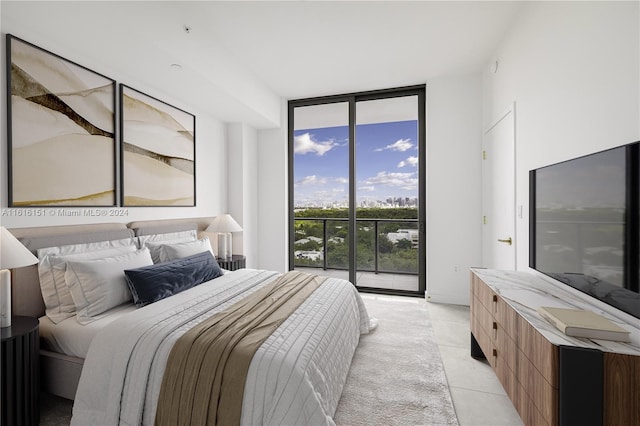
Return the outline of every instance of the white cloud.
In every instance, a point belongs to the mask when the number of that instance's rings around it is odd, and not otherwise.
[[[375,191],[375,186],[361,186],[363,187],[358,187],[357,190],[363,192],[370,192]]]
[[[327,180],[324,178],[320,178],[315,175],[311,175],[305,177],[301,179],[294,183],[297,187],[298,186],[321,185],[326,184]]]
[[[347,178],[341,177],[339,177],[335,179],[336,184],[337,183],[344,184],[348,184],[349,180]]]
[[[339,193],[334,190],[320,190],[318,191],[314,191],[308,199],[313,200],[319,201],[326,202],[345,200],[345,195],[340,196]]]
[[[410,156],[406,160],[400,161],[402,162],[398,163],[397,167],[400,168],[407,166],[411,166],[416,167],[418,164],[418,157]]]
[[[364,180],[360,183],[366,186],[382,185],[395,187],[407,190],[417,190],[418,180],[415,176],[415,173],[392,173],[384,171],[377,174],[377,175]]]
[[[307,133],[294,137],[294,153],[303,155],[309,153],[314,153],[319,156],[323,156],[326,152],[330,151],[333,147],[337,145],[333,140],[323,141],[321,142],[313,140],[313,136],[309,133]]]
[[[412,148],[414,145],[412,144],[410,139],[400,139],[395,142],[383,148],[379,148],[374,151],[378,151],[389,150],[403,152],[408,150]]]

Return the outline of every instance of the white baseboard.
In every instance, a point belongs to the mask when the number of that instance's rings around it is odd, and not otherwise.
[[[468,306],[470,305],[468,296],[464,297],[460,295],[447,294],[443,294],[433,293],[427,292],[425,298],[427,302],[458,305]]]

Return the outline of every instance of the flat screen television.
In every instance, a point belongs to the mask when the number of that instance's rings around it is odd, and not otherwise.
[[[640,319],[640,141],[630,144],[543,167],[530,171],[530,267],[556,280],[579,290]]]

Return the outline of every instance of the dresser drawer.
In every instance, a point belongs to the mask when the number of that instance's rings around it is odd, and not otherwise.
[[[496,305],[497,303],[498,297],[495,292],[494,292],[476,276],[472,273],[472,293],[477,297],[480,304],[484,306],[492,315],[495,315],[497,309]]]
[[[518,395],[519,384],[515,374],[508,363],[506,359],[508,352],[499,349],[496,351],[495,372],[505,391],[513,401],[513,397]]]
[[[531,398],[527,393],[526,389],[519,385],[518,388],[518,399],[513,399],[514,405],[525,425],[548,426],[556,425],[558,423],[547,421],[541,412],[540,412]]]
[[[530,360],[529,354],[517,349],[517,378],[523,388],[526,389],[531,400],[546,422],[550,424],[557,424],[558,418],[558,388],[553,386],[541,373]]]
[[[523,354],[525,354],[528,361],[542,376],[552,387],[558,388],[558,347],[552,344],[546,339],[530,324],[525,320],[522,319],[517,322],[518,329],[516,343]]]
[[[487,309],[474,297],[476,299],[476,303],[479,307],[474,310],[474,315],[477,321],[487,335],[494,341],[495,337],[493,331],[495,319]]]
[[[495,315],[498,322],[509,336],[517,343],[518,331],[518,324],[520,317],[510,305],[502,298],[498,296],[497,305],[497,311]]]
[[[470,327],[471,331],[487,360],[491,366],[495,368],[495,361],[492,355],[495,349],[495,347],[491,339],[484,329],[480,324],[476,317],[472,317]]]
[[[548,383],[529,361],[525,354],[517,348],[512,339],[502,329],[498,327],[496,343],[497,348],[493,366],[496,374],[505,390],[526,425],[552,425],[557,424],[557,390]]]
[[[640,357],[631,355],[612,353],[604,353],[604,390],[605,408],[604,412],[605,424],[630,424],[635,418],[636,424],[640,416],[640,367]],[[621,399],[621,395],[628,396]]]
[[[495,337],[494,342],[498,351],[504,358],[504,360],[509,367],[511,371],[516,372],[517,370],[517,357],[518,349],[515,342],[500,323],[497,323],[497,329],[495,332]]]

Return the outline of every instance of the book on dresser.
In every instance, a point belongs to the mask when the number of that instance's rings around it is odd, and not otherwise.
[[[630,332],[621,327],[604,317],[591,311],[586,310],[540,306],[538,309],[538,313],[557,328],[568,336],[594,339],[607,340],[626,342],[630,342]]]

